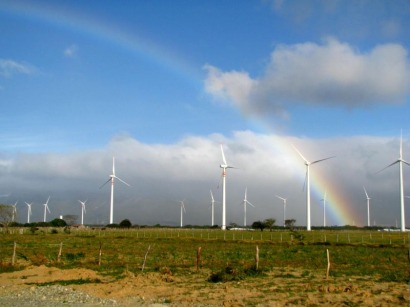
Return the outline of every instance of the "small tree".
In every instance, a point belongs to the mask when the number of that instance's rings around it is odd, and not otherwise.
[[[254,229],[260,229],[262,231],[266,228],[266,224],[264,222],[260,221],[256,221],[252,223],[251,227]]]
[[[264,222],[264,223],[267,229],[268,227],[271,232],[272,230],[272,229],[276,221],[275,219],[271,218],[267,219]]]
[[[296,221],[295,219],[288,219],[286,220],[285,221],[285,226],[291,229],[295,228],[294,227],[294,225]]]
[[[14,208],[10,205],[0,204],[0,222],[3,226],[7,228],[12,221],[13,217]]]
[[[63,217],[64,221],[68,224],[66,225],[72,225],[76,224],[78,217],[78,215],[64,215]]]
[[[125,219],[121,221],[119,225],[122,228],[130,228],[132,225],[133,224],[129,221],[131,220]]]

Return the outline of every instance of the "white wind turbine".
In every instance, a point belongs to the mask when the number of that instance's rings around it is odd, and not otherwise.
[[[104,186],[109,182],[111,181],[111,189],[110,208],[110,224],[113,224],[113,216],[114,198],[114,183],[115,179],[117,179],[121,182],[128,186],[130,186],[130,185],[115,175],[115,157],[113,157],[113,165],[112,174],[108,177],[110,177],[100,188],[100,189]]]
[[[323,199],[322,198],[323,204],[323,226],[326,227],[326,198],[327,192],[325,191]]]
[[[221,228],[222,230],[226,230],[226,169],[230,168],[234,168],[233,167],[228,165],[225,157],[222,144],[220,145],[221,149],[223,164],[220,165],[220,168],[222,168],[222,181],[223,185],[222,190],[223,188],[222,195],[222,224]]]
[[[186,211],[185,208],[184,201],[180,201],[180,226],[182,229],[183,225],[183,213],[187,212]]]
[[[46,203],[42,205],[44,205],[44,222],[46,222],[46,212],[49,211],[47,212],[51,213],[49,209],[48,204],[50,197],[51,196],[49,196]]]
[[[211,200],[211,226],[214,226],[214,209],[215,203],[218,201],[215,201],[212,191],[213,190],[210,190]]]
[[[33,203],[29,203],[25,202],[28,208],[27,223],[30,223],[30,217],[32,213],[31,207]]]
[[[293,147],[300,156],[304,161],[304,163],[306,166],[306,200],[307,220],[307,231],[311,231],[311,226],[310,207],[310,174],[309,169],[310,165],[311,165],[330,159],[334,157],[334,156],[329,157],[311,162],[310,162],[300,153],[296,147],[292,145]]]
[[[81,225],[84,225],[84,213],[86,213],[85,202],[86,204],[87,200],[84,201],[78,200],[81,205]]]
[[[403,177],[403,163],[409,165],[410,165],[408,162],[403,159],[402,154],[402,135],[401,134],[400,140],[400,144],[399,157],[398,159],[381,170],[376,173],[379,173],[388,168],[398,163],[399,165],[399,182],[400,198],[401,218],[401,230],[403,233],[406,229],[405,228],[405,217],[404,202],[404,198]]]
[[[368,227],[372,226],[370,224],[370,200],[371,198],[369,197],[367,192],[364,186],[363,187],[366,197],[367,203],[367,225]]]
[[[14,222],[17,215],[17,210],[16,206],[17,204],[17,200],[13,206],[12,204],[13,209],[12,214],[12,222]]]
[[[246,210],[247,204],[252,205],[250,206],[255,207],[254,205],[247,200],[247,187],[245,190],[244,201],[243,199],[244,213],[244,227],[248,226],[247,225],[246,215]]]
[[[286,219],[286,212],[287,198],[284,198],[280,196],[276,195],[275,196],[283,201],[283,207],[284,205],[283,214],[283,224],[285,228],[286,225],[285,223]]]

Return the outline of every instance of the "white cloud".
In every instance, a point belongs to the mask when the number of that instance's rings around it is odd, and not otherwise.
[[[0,59],[0,75],[4,77],[10,77],[16,74],[24,74],[28,75],[33,74],[36,70],[33,66],[26,63],[18,62],[13,60],[7,59]]]
[[[399,216],[398,195],[398,167],[394,166],[376,175],[378,171],[398,158],[398,139],[362,136],[347,138],[314,139],[300,138],[254,133],[250,131],[238,131],[230,139],[220,134],[206,137],[190,136],[174,144],[145,144],[128,136],[122,136],[111,141],[105,149],[65,154],[19,154],[15,156],[0,157],[2,174],[0,184],[4,193],[11,193],[10,202],[18,201],[23,211],[24,201],[33,202],[33,220],[42,220],[40,205],[51,195],[50,208],[53,214],[75,214],[79,212],[77,199],[89,198],[86,221],[95,223],[97,219],[108,221],[110,187],[98,188],[108,179],[112,169],[112,156],[116,156],[116,175],[130,184],[131,188],[118,183],[115,188],[115,222],[128,217],[135,224],[179,224],[179,200],[185,199],[187,213],[184,219],[188,224],[210,224],[209,190],[212,189],[216,200],[221,200],[221,189],[217,189],[221,174],[219,166],[222,160],[219,144],[223,143],[227,161],[238,169],[229,169],[227,178],[228,208],[228,222],[243,223],[242,204],[244,189],[248,187],[248,197],[256,207],[248,211],[248,221],[273,217],[279,222],[282,215],[281,203],[273,195],[278,194],[288,197],[288,216],[296,219],[299,224],[305,224],[305,193],[302,189],[305,173],[304,163],[290,145],[294,143],[307,159],[315,160],[334,155],[337,157],[311,167],[312,193],[312,225],[320,225],[322,219],[320,203],[324,190],[328,188],[329,202],[329,223],[338,223],[337,211],[331,212],[333,190],[345,200],[336,204],[340,210],[349,210],[356,213],[355,224],[364,224],[366,220],[366,203],[362,187],[365,186],[374,203],[372,214],[379,223],[392,225]],[[410,142],[403,142],[404,159],[410,156]],[[410,167],[404,167],[405,183],[410,174]],[[220,206],[215,217],[219,225],[221,220]],[[322,182],[320,190],[315,188],[318,182]]]
[[[73,57],[77,54],[78,50],[78,46],[74,44],[68,47],[64,50],[64,55],[67,57]]]
[[[275,114],[282,112],[291,104],[303,104],[354,108],[383,103],[387,104],[400,103],[410,92],[410,67],[406,50],[399,44],[385,44],[377,46],[368,52],[360,52],[346,43],[342,43],[335,39],[326,39],[323,44],[307,43],[292,45],[280,45],[272,53],[264,75],[257,79],[250,78],[248,73],[232,71],[224,72],[215,67],[207,65],[208,75],[205,84],[206,91],[218,98],[222,97],[230,99],[232,103],[245,112],[260,114],[270,113]]]

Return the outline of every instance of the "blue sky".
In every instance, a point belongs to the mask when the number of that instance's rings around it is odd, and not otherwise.
[[[257,0],[253,1],[56,1],[0,1],[0,102],[2,107],[0,136],[4,189],[9,190],[24,204],[23,198],[47,198],[48,194],[61,195],[57,205],[62,213],[70,201],[63,188],[43,183],[37,188],[25,186],[30,176],[46,177],[55,183],[65,177],[62,166],[74,168],[93,160],[95,178],[81,173],[73,174],[70,179],[89,182],[90,188],[70,187],[74,201],[82,195],[93,193],[96,205],[108,196],[91,187],[99,185],[98,176],[109,172],[111,155],[120,156],[135,168],[122,164],[125,175],[130,177],[139,172],[143,184],[135,184],[128,198],[121,199],[121,193],[117,195],[127,217],[127,202],[150,198],[141,194],[140,185],[163,184],[171,190],[162,199],[184,199],[188,192],[150,174],[161,171],[152,160],[154,151],[173,152],[162,157],[162,168],[173,174],[173,161],[183,159],[192,146],[200,153],[214,143],[216,179],[208,178],[207,187],[198,188],[204,177],[196,173],[183,179],[198,184],[194,189],[204,191],[201,196],[191,195],[191,202],[206,203],[210,188],[218,177],[219,142],[223,142],[234,160],[237,156],[233,149],[245,140],[237,135],[254,133],[245,145],[255,148],[259,138],[281,138],[276,144],[273,140],[271,156],[284,157],[290,153],[284,144],[303,143],[312,156],[333,154],[342,138],[350,150],[346,157],[353,157],[367,142],[379,144],[381,149],[388,142],[393,142],[392,152],[377,157],[381,164],[388,164],[398,155],[398,138],[402,128],[405,150],[410,130],[408,122],[410,83],[409,45],[410,5],[408,1],[316,1]],[[277,178],[273,166],[271,178],[257,186],[278,186],[277,190],[284,190],[291,184]],[[231,187],[240,201],[243,187],[260,179],[243,176],[241,181]],[[289,179],[292,184],[303,185],[303,165],[291,165],[297,179]],[[362,186],[376,184],[368,176],[358,177],[356,193],[362,193]],[[295,202],[301,208],[293,213],[303,222],[303,194]],[[344,193],[353,194],[351,186],[341,179],[337,184]],[[156,222],[154,212],[148,212],[139,222]],[[155,165],[147,174],[141,173],[139,163]],[[390,201],[390,196],[383,194],[378,214],[383,217],[383,202]],[[378,149],[372,148],[365,155],[365,165]],[[325,153],[318,151],[319,142],[326,142]],[[267,216],[266,210],[261,209],[254,219]],[[353,206],[358,196],[347,203],[333,206]],[[260,190],[258,196],[261,202],[269,202],[263,194]],[[377,170],[361,169],[364,175]],[[318,186],[317,199],[325,188]],[[396,195],[394,183],[388,193]],[[241,212],[232,209],[232,219]],[[22,184],[19,188],[12,184],[13,180]],[[50,154],[59,162],[51,163]],[[203,223],[192,217],[191,223]],[[252,164],[245,169],[252,173]]]

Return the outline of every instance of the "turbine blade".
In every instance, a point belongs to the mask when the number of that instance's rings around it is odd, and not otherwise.
[[[377,174],[383,171],[391,166],[395,165],[395,164],[400,162],[400,160],[398,160],[394,162],[385,167],[374,174]]]
[[[50,196],[49,196],[46,202],[47,205],[50,199]]]
[[[410,166],[410,163],[404,160],[401,160],[402,162]]]
[[[277,195],[275,195],[276,197],[284,201],[286,201],[286,199],[281,197]]]
[[[222,158],[224,165],[227,165],[226,159],[224,153],[222,143],[220,146],[221,148]]]
[[[127,186],[131,186],[129,184],[118,177],[117,176],[113,176],[121,182],[127,185]]]
[[[302,191],[305,191],[307,179],[307,176],[308,174],[306,169],[304,184],[303,185]]]
[[[46,208],[49,213],[51,213],[49,208],[46,204]]]
[[[309,162],[299,151],[292,143],[292,146],[294,149],[300,156],[304,161],[305,163],[309,163]]]
[[[106,185],[107,183],[111,181],[111,178],[109,178],[104,184],[99,187],[100,189]]]
[[[366,190],[364,186],[363,185],[364,192],[365,190],[366,198],[370,198],[369,197]]]
[[[323,159],[317,160],[313,162],[310,163],[312,164],[318,163],[332,158],[335,158],[335,156],[330,156],[332,157],[328,157]]]
[[[115,176],[115,157],[113,157],[113,167],[112,171],[114,176]]]
[[[246,201],[248,204],[255,208],[255,206],[251,203],[248,201]]]

